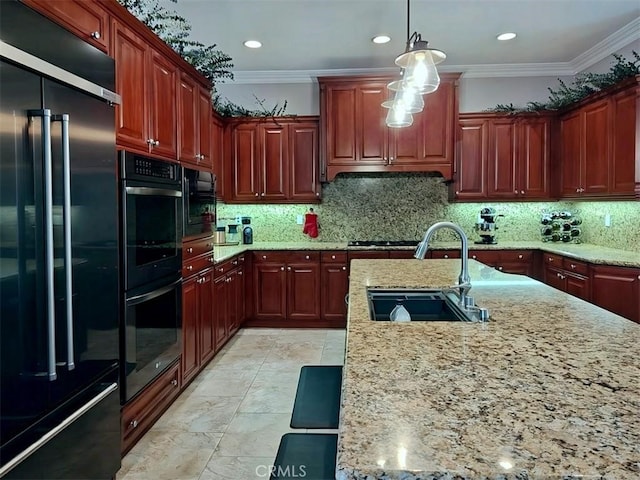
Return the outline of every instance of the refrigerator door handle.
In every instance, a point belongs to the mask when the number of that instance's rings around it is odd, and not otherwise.
[[[99,403],[118,388],[118,383],[112,383],[101,392],[65,419],[58,425],[49,431],[42,437],[24,450],[10,461],[3,466],[0,470],[0,478],[12,470],[40,448],[50,441],[75,421]]]
[[[126,194],[138,195],[157,196],[182,197],[182,192],[179,190],[173,190],[160,188],[142,187],[138,187],[126,186],[125,189]]]
[[[64,190],[63,200],[64,250],[65,286],[66,298],[67,365],[68,370],[75,369],[74,352],[74,322],[73,324],[72,280],[71,219],[70,155],[69,140],[69,114],[65,114],[58,115],[52,115],[52,121],[61,121],[63,168],[63,192]]]
[[[131,297],[126,300],[127,305],[131,306],[136,305],[160,296],[172,290],[179,284],[182,282],[182,278],[180,278],[168,285],[159,288],[151,292]]]
[[[57,380],[56,364],[55,339],[55,309],[54,286],[54,249],[53,226],[52,160],[51,143],[51,112],[48,108],[41,110],[28,110],[29,118],[42,117],[42,129],[44,176],[45,250],[45,271],[47,295],[47,314],[48,375],[49,381]]]

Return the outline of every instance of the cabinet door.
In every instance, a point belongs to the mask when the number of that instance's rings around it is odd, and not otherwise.
[[[245,269],[242,263],[241,263],[238,269],[237,274],[236,295],[236,299],[237,321],[238,328],[241,327],[246,318],[246,307],[247,297],[245,293],[246,284],[245,283]]]
[[[486,185],[488,128],[486,120],[460,120],[459,147],[457,154],[457,164],[455,176],[455,196],[459,199],[472,199],[483,198],[487,197]]]
[[[346,264],[336,263],[330,263],[321,265],[321,319],[334,322],[336,326],[343,326],[346,320],[347,308],[345,298],[348,292],[348,269]]]
[[[336,165],[350,165],[356,163],[356,110],[357,86],[351,82],[346,84],[321,85],[321,120],[323,124],[323,140],[326,146],[326,166],[330,167]]]
[[[356,164],[380,164],[385,165],[389,163],[388,128],[385,122],[387,111],[381,104],[388,98],[388,90],[385,83],[377,82],[362,84],[358,89],[356,95]]]
[[[257,157],[258,153],[258,136],[256,124],[238,124],[233,126],[230,135],[230,148],[232,168],[232,196],[234,200],[243,201],[257,201],[260,194],[260,183],[259,168],[260,164]]]
[[[487,196],[491,198],[508,198],[517,197],[519,191],[516,181],[517,137],[515,120],[510,119],[495,119],[489,122],[489,137],[487,167]],[[465,162],[464,156],[462,161]]]
[[[200,324],[199,332],[200,334],[200,362],[202,366],[213,357],[215,349],[215,331],[214,322],[213,299],[214,292],[213,279],[213,269],[209,270],[198,277],[199,314]]]
[[[320,267],[319,262],[313,261],[301,263],[292,263],[287,266],[287,318],[292,321],[301,320],[319,320],[321,312],[320,301]]]
[[[150,104],[149,108],[150,114],[150,134],[154,142],[150,148],[153,153],[175,160],[176,156],[177,130],[176,83],[177,68],[158,53],[151,50],[151,75]]]
[[[561,190],[562,196],[569,197],[574,197],[580,195],[580,190],[582,187],[582,177],[581,117],[579,112],[574,112],[560,119],[560,127],[561,157],[559,160],[562,167],[561,173],[562,177],[562,186]]]
[[[615,95],[612,99],[612,139],[612,152],[610,170],[610,181],[609,192],[614,195],[633,195],[635,186],[635,172],[636,146],[639,136],[637,124],[637,114],[638,92],[635,88]]]
[[[211,93],[206,89],[200,87],[198,98],[198,144],[199,164],[204,167],[211,169],[213,165],[212,159],[211,134],[212,110],[211,99]]]
[[[121,105],[116,105],[116,138],[118,146],[123,146],[147,152],[149,147],[149,141],[148,80],[147,45],[145,41],[119,22],[114,21],[111,51],[115,61],[116,90],[122,97]]]
[[[288,125],[289,135],[289,151],[290,193],[289,198],[296,201],[303,202],[317,201],[320,197],[320,187],[318,167],[318,123],[293,123]]]
[[[566,290],[566,286],[565,277],[562,270],[548,266],[545,269],[545,282],[546,284],[564,292]]]
[[[199,314],[198,309],[199,304],[198,299],[198,288],[197,277],[193,277],[183,282],[182,289],[182,299],[183,303],[182,310],[182,377],[185,384],[198,372],[199,361],[198,328],[198,318]]]
[[[597,305],[634,321],[640,323],[640,269],[610,266],[592,265],[592,293],[591,298],[593,303]]]
[[[583,152],[584,182],[582,186],[585,194],[602,194],[607,192],[609,184],[609,168],[610,148],[609,144],[610,132],[610,111],[608,98],[583,108],[584,124],[584,148]]]
[[[480,262],[486,265],[493,267],[497,267],[500,263],[500,252],[492,250],[470,250],[469,253],[469,258]]]
[[[288,135],[287,127],[283,125],[270,124],[258,126],[259,138],[259,153],[258,174],[260,178],[259,191],[261,199],[272,200],[284,200],[288,198],[289,192],[288,151]]]
[[[550,133],[552,120],[548,118],[538,119],[527,119],[519,123],[519,147],[517,163],[517,180],[518,196],[527,199],[546,199],[550,197],[549,175],[551,144]]]
[[[214,317],[215,352],[219,351],[227,340],[227,287],[226,276],[222,275],[214,279],[213,289],[213,293],[214,309],[213,307]]]
[[[227,185],[227,179],[228,167],[225,169],[224,154],[224,125],[222,121],[218,116],[214,115],[210,127],[210,135],[212,166],[213,172],[216,176],[216,196],[226,201]]]
[[[254,263],[254,318],[264,320],[285,320],[287,312],[287,294],[286,269],[284,264],[280,263]]]
[[[104,52],[108,52],[110,34],[109,29],[109,17],[108,12],[101,7],[100,2],[88,2],[85,0],[58,0],[54,1],[46,0],[22,0],[23,2],[37,10],[46,13],[51,18],[76,35]]]
[[[234,334],[239,328],[239,313],[238,309],[239,291],[239,283],[238,270],[234,269],[229,272],[226,279],[227,285],[227,315],[228,331],[230,336]]]
[[[182,161],[194,164],[198,163],[199,157],[197,157],[199,148],[198,143],[198,130],[197,123],[199,116],[197,110],[199,103],[198,99],[199,95],[199,89],[194,80],[185,74],[181,74],[178,89],[180,127],[179,158]]]

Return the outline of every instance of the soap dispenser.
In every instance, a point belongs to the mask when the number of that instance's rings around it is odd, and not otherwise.
[[[409,313],[402,303],[398,303],[393,309],[390,313],[389,317],[391,321],[400,322],[404,322],[411,321],[411,317]]]

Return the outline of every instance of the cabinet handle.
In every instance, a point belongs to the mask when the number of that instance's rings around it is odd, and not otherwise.
[[[187,271],[191,271],[193,270],[193,266],[192,265],[188,265],[186,268]]]
[[[231,263],[235,266],[238,265],[238,261],[236,260]]]
[[[257,198],[259,195],[259,193],[256,192],[255,195]]]
[[[260,195],[261,197],[265,197],[265,193],[263,191]]]
[[[135,419],[130,422],[130,427],[133,428],[137,428],[137,427],[139,424],[139,422]]]
[[[455,191],[455,195],[459,195],[459,191]]]
[[[526,193],[524,192],[526,191],[522,190],[521,189],[520,194],[524,195]]]
[[[316,194],[316,197],[320,197],[320,193],[318,191]]]
[[[522,259],[523,257],[522,253],[521,255],[520,253],[518,256],[519,259]]]
[[[570,265],[571,269],[575,269],[576,267],[576,265],[572,264]]]
[[[282,271],[286,270],[285,269],[285,267],[283,266],[279,269]]]
[[[347,267],[346,269],[346,266],[343,266],[342,269],[344,271],[346,271]],[[640,276],[639,277],[640,279]]]
[[[518,190],[514,190],[514,192],[517,196],[518,193]]]
[[[219,270],[220,273],[224,273],[224,268],[222,267],[220,267]]]
[[[472,255],[472,259],[476,259],[477,258],[476,255]]]
[[[449,257],[446,253],[444,256],[445,259],[448,259]]]
[[[178,381],[176,379],[172,379],[170,383],[172,386],[176,386],[178,385]]]
[[[91,37],[95,39],[100,39],[101,37],[101,35],[99,31],[95,31],[91,33]]]
[[[153,146],[155,141],[155,140],[151,138],[147,140],[147,144],[150,144],[148,145]]]
[[[501,267],[500,265],[498,268],[499,271],[502,271],[503,269],[502,265]]]
[[[227,283],[231,282],[231,277],[228,277],[226,280]]]
[[[556,273],[556,275],[559,279],[561,276],[561,274],[560,273]]]
[[[190,248],[187,248],[187,253],[191,253],[193,252],[193,248],[192,247],[188,247]]]
[[[267,259],[267,256],[266,255],[262,255],[262,259],[265,260]]]
[[[548,262],[552,262],[555,260],[553,258],[549,257],[548,258]]]
[[[214,263],[215,261],[213,257],[210,257],[209,260],[209,262]]]
[[[243,274],[242,270],[241,272],[240,270],[238,273],[239,276],[242,276]]]
[[[309,254],[308,256],[307,254],[305,257],[306,260],[309,260],[310,258]]]
[[[286,268],[288,269],[286,270],[291,271],[291,267],[290,266]]]
[[[200,154],[196,154],[194,158],[197,160],[200,160],[201,159],[201,155]]]

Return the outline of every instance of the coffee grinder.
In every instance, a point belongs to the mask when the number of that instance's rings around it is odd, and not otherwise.
[[[249,217],[241,217],[242,231],[242,244],[253,244],[253,230],[250,224],[252,219]]]
[[[503,214],[497,214],[496,210],[492,207],[483,207],[478,215],[476,222],[475,229],[481,239],[473,242],[477,244],[497,244],[496,235],[495,230],[499,229],[496,223],[497,217],[503,217]]]

